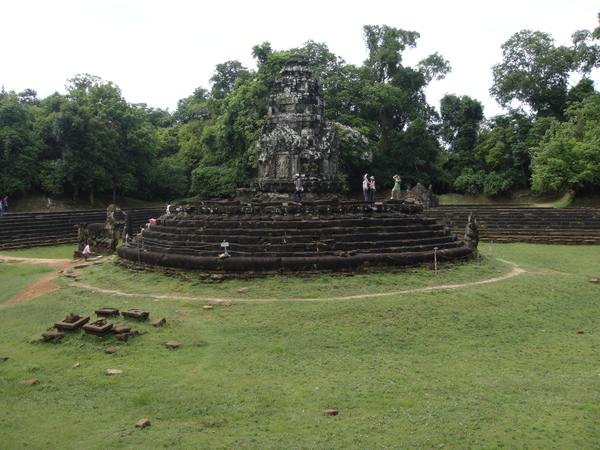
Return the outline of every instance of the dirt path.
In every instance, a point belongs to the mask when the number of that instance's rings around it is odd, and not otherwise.
[[[57,271],[42,276],[29,285],[18,294],[7,302],[0,304],[0,308],[33,299],[39,296],[54,292],[60,288],[53,281],[67,270],[84,264],[82,260],[18,258],[0,255],[0,261],[7,263],[35,264],[53,268]],[[370,298],[419,292],[426,292],[436,290],[452,289],[501,281],[524,273],[527,271],[511,261],[500,260],[512,266],[512,270],[505,275],[475,282],[419,288],[399,291],[339,297],[327,297],[326,300],[344,300],[362,298]],[[144,294],[145,297],[160,299],[194,300],[215,302],[248,301],[271,301],[284,300],[311,301],[324,300],[324,298],[292,298],[286,299],[280,298],[246,299],[242,297],[234,298],[196,297]],[[126,292],[116,289],[107,289],[95,287],[81,282],[71,281],[68,286],[120,296],[131,297],[141,295],[138,293]]]
[[[59,277],[64,271],[77,265],[83,262],[79,260],[59,259],[46,259],[24,258],[0,255],[0,260],[3,263],[40,265],[55,269],[55,271],[41,276],[37,280],[30,284],[15,296],[5,303],[0,304],[0,308],[30,300],[39,296],[54,292],[59,289],[58,284],[51,282]]]
[[[241,301],[264,302],[288,300],[301,301],[344,300],[380,297],[392,295],[407,294],[417,292],[427,292],[437,290],[441,290],[454,289],[469,286],[491,283],[501,281],[524,273],[527,271],[508,261],[503,261],[513,266],[512,270],[507,274],[502,276],[474,282],[459,284],[445,285],[379,293],[367,294],[358,294],[353,296],[308,298],[255,298],[249,299],[241,297],[231,298],[217,298],[213,296],[207,297],[194,297],[167,295],[143,294],[144,297],[156,299],[169,299],[188,300],[209,301],[212,303],[227,303],[233,301]],[[68,284],[71,286],[103,293],[130,297],[139,296],[142,294],[126,292],[118,290],[98,288],[81,282],[72,282]]]

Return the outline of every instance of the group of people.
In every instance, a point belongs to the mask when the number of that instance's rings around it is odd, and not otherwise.
[[[376,184],[375,177],[371,174],[370,178],[366,172],[363,176],[363,180],[362,185],[363,190],[364,200],[374,202],[376,201]]]
[[[0,217],[9,212],[8,201],[8,196],[4,196],[0,202]]]
[[[362,187],[363,189],[364,200],[368,202],[374,202],[377,200],[376,193],[376,183],[375,178],[372,174],[369,178],[368,172],[363,175]],[[302,179],[298,173],[294,175],[294,184],[295,188],[293,198],[293,202],[300,205],[301,204],[303,188]],[[392,177],[394,181],[394,185],[390,199],[400,199],[401,195],[401,176],[397,174]]]
[[[376,183],[374,175],[369,176],[366,172],[363,176],[362,186],[363,190],[364,200],[369,202],[374,202],[377,200],[376,193]],[[394,182],[394,186],[392,190],[392,195],[390,199],[399,199],[401,194],[401,176],[397,174],[393,176]]]

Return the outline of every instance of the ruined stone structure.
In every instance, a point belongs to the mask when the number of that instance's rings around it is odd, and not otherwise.
[[[260,202],[245,204],[236,201],[184,203],[178,205],[174,213],[162,216],[132,243],[118,249],[118,255],[134,267],[168,268],[198,272],[210,281],[212,276],[262,276],[274,273],[371,270],[389,266],[407,266],[423,264],[434,260],[443,261],[469,257],[475,250],[471,243],[459,238],[434,220],[422,218],[422,205],[394,200],[374,204],[365,202],[332,200],[308,201],[300,205]]]
[[[276,81],[269,101],[268,116],[258,144],[258,177],[252,187],[259,194],[288,194],[293,191],[293,176],[298,173],[302,179],[306,198],[336,195],[340,193],[342,184],[338,177],[338,146],[334,126],[325,119],[324,102],[320,94],[317,80],[312,77],[312,72],[303,56],[292,56],[281,72],[280,78]]]
[[[421,214],[425,203],[430,207],[435,200],[431,190],[419,185],[409,191],[406,199],[380,202],[351,201],[340,198],[342,184],[338,177],[338,148],[334,126],[326,121],[318,84],[303,57],[293,56],[282,70],[270,99],[267,120],[258,144],[258,176],[251,189],[239,189],[236,200],[201,202],[182,202],[171,207],[169,213],[160,217],[129,244],[117,250],[125,265],[161,269],[195,271],[203,278],[209,281],[227,276],[260,276],[275,273],[371,270],[389,266],[405,266],[470,257],[475,250],[476,240],[459,238],[434,220],[423,218]],[[302,203],[290,203],[295,173],[301,176],[304,189]]]
[[[80,223],[75,225],[78,229],[78,242],[80,252],[88,243],[95,253],[106,254],[112,254],[117,249],[121,235],[121,230],[125,221],[115,219],[115,214],[121,211],[119,207],[111,204],[107,209],[107,220],[103,223]]]
[[[417,183],[414,187],[408,187],[405,197],[405,201],[412,203],[416,202],[422,205],[424,210],[428,210],[432,207],[438,206],[438,201],[433,192],[431,184],[427,190],[421,183]]]

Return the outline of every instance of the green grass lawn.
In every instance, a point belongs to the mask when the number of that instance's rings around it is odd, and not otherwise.
[[[589,280],[600,276],[600,249],[596,246],[555,246],[481,243],[482,262],[443,266],[438,274],[422,269],[353,276],[284,277],[206,285],[191,277],[186,281],[156,273],[132,273],[108,263],[77,270],[74,278],[95,288],[68,287],[64,277],[59,292],[0,309],[0,356],[10,357],[0,364],[0,448],[189,448],[194,449],[437,448],[600,448],[600,390],[599,285]],[[70,312],[91,314],[100,307],[149,309],[152,318],[166,317],[166,325],[156,328],[147,323],[117,319],[147,333],[122,344],[111,338],[103,341],[78,333],[66,336],[61,344],[35,343],[42,332]],[[526,273],[492,283],[419,291],[415,289],[471,283],[509,274],[512,264],[518,264]],[[0,265],[1,283],[14,276],[16,267]],[[212,299],[228,300],[207,311],[202,307]],[[119,289],[132,295],[122,296],[102,293],[101,289]],[[152,426],[142,429],[133,427],[139,419],[149,418]],[[182,343],[179,349],[166,348],[163,343],[173,340]],[[106,369],[123,369],[122,375],[106,376]],[[34,378],[40,383],[25,387],[19,381]],[[328,407],[340,411],[336,417],[322,414]],[[120,350],[110,355],[105,349],[117,345]]]

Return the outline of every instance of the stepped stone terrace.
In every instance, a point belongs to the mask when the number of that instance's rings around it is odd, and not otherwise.
[[[117,249],[121,259],[135,265],[235,274],[259,274],[301,272],[353,271],[391,266],[411,266],[472,256],[476,247],[476,241],[457,237],[435,219],[421,215],[423,207],[418,202],[396,201],[369,203],[334,199],[305,202],[301,204],[283,203],[222,201],[183,203],[171,208],[172,214],[162,216],[131,244]]]

